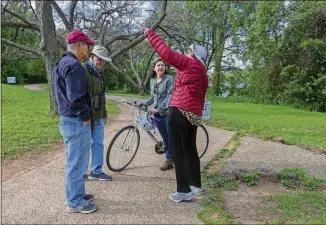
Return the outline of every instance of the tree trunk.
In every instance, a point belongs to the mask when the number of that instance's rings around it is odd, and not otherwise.
[[[220,9],[222,11],[221,15],[223,15],[221,19],[222,22],[218,25],[216,39],[217,37],[216,45],[217,43],[217,49],[216,53],[214,57],[214,63],[215,67],[214,74],[214,86],[215,94],[217,95],[221,95],[221,73],[223,54],[225,46],[225,39],[227,32],[229,28],[228,23],[228,13],[230,9],[231,3],[232,2],[221,2]]]
[[[140,96],[144,96],[144,89],[143,84],[140,88],[139,93]]]
[[[51,76],[54,65],[59,56],[58,46],[57,45],[56,30],[53,18],[51,2],[47,1],[35,1],[38,16],[42,39],[41,44],[41,48],[44,52],[44,57],[46,69],[46,74],[49,86],[50,109],[50,113],[57,114],[57,106],[53,90],[51,83]]]
[[[222,61],[225,43],[224,35],[224,31],[220,31],[218,35],[219,41],[217,48],[218,48],[215,54],[214,61],[215,68],[214,71],[214,87],[215,93],[218,97],[221,93],[221,86],[220,88],[221,82],[221,75]]]

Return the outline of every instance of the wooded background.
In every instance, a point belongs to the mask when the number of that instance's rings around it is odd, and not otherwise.
[[[81,30],[97,41],[98,44],[107,47],[113,62],[107,65],[104,72],[108,89],[113,90],[123,90],[127,93],[137,93],[142,94],[147,93],[151,70],[151,63],[156,55],[149,46],[141,32],[141,25],[144,24],[157,31],[167,44],[174,50],[184,53],[190,44],[196,42],[206,47],[209,53],[206,63],[211,85],[207,95],[212,97],[229,98],[256,103],[285,105],[315,111],[326,112],[326,2],[320,1],[76,1],[39,1],[22,0],[18,1],[1,1],[1,65],[2,71],[1,82],[6,83],[7,76],[16,76],[19,83],[30,82],[50,82],[53,66],[65,49],[65,34],[74,29]],[[52,90],[50,86],[50,112],[56,112]],[[172,66],[168,71],[175,76],[175,70]]]

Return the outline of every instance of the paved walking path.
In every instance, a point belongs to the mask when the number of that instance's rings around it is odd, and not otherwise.
[[[141,130],[141,144],[138,152],[134,160],[128,168],[118,173],[111,173],[104,164],[105,172],[113,174],[114,181],[110,182],[86,181],[86,192],[96,194],[95,202],[99,205],[98,211],[88,215],[65,213],[64,200],[64,149],[52,162],[6,181],[2,185],[2,223],[39,224],[120,224],[138,224],[142,223],[151,224],[201,224],[196,218],[196,213],[198,209],[198,196],[193,202],[177,204],[168,199],[168,194],[175,191],[175,180],[174,171],[161,172],[159,168],[165,156],[154,153],[154,144],[145,133]],[[321,177],[326,177],[326,155],[310,152],[294,146],[290,146],[268,141],[264,141],[250,137],[242,137],[240,145],[233,155],[227,162],[226,166],[232,169],[255,168],[271,168],[278,171],[284,168],[305,168],[309,174]],[[209,127],[210,144],[208,151],[201,161],[203,165],[210,160],[214,153],[221,149],[231,138],[234,133],[232,132]],[[105,150],[113,135],[124,125],[129,124],[131,116],[130,111],[127,107],[122,107],[118,117],[105,131]],[[109,99],[117,101],[122,98],[129,100],[133,99],[122,97],[106,96]]]
[[[40,84],[27,84],[23,86],[25,87],[24,88],[35,91],[43,92],[47,92],[48,91],[40,87]]]
[[[168,200],[168,195],[176,190],[174,170],[163,172],[158,169],[164,159],[164,155],[157,155],[154,151],[154,143],[145,132],[141,131],[141,143],[137,155],[131,164],[124,171],[117,173],[110,172],[105,164],[103,167],[106,172],[113,175],[113,182],[87,181],[86,186],[87,193],[95,194],[94,202],[98,204],[99,208],[96,212],[88,215],[65,213],[64,199],[64,150],[50,163],[10,179],[2,184],[2,222],[5,224],[9,223],[30,224],[137,224],[143,223],[148,224],[201,224],[196,218],[196,213],[198,209],[198,198],[192,202],[178,204]],[[211,140],[208,151],[202,159],[203,164],[209,160],[215,152],[222,148],[232,138],[233,132],[226,131],[213,128],[208,128]],[[105,151],[113,135],[124,125],[128,124],[131,117],[129,106],[121,107],[121,112],[116,120],[105,129]]]
[[[251,170],[257,168],[273,169],[274,171],[279,172],[285,168],[302,168],[306,170],[309,175],[324,178],[326,178],[326,154],[317,153],[306,150],[296,146],[285,145],[277,142],[267,141],[263,141],[259,139],[251,137],[242,137],[240,145],[232,156],[232,157],[228,159],[226,167],[232,169],[247,169]]]

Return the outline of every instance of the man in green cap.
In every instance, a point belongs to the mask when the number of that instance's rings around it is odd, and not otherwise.
[[[92,51],[90,58],[83,66],[85,68],[88,86],[88,91],[90,95],[91,99],[92,112],[93,118],[92,117],[91,146],[91,171],[88,177],[91,180],[111,181],[112,177],[106,174],[102,171],[103,159],[104,146],[103,142],[104,138],[104,125],[107,120],[107,112],[106,107],[105,88],[104,77],[101,72],[103,69],[106,62],[112,62],[108,55],[108,52],[106,48],[101,46],[95,46]]]

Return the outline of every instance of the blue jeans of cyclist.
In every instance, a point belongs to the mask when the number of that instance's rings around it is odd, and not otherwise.
[[[94,128],[91,132],[91,140],[92,138],[91,147],[91,172],[95,174],[99,174],[103,173],[102,169],[103,161],[103,157],[104,147],[103,143],[104,137],[104,119],[95,119]]]
[[[170,150],[169,152],[168,143],[168,119],[167,115],[161,116],[159,114],[155,114],[155,118],[157,125],[157,127],[163,140],[163,147],[165,152],[165,156],[167,160],[172,160],[172,156]]]
[[[83,125],[83,121],[78,117],[74,117],[60,116],[59,126],[60,132],[63,137],[64,142],[66,147],[66,163],[65,186],[65,192],[66,196],[67,206],[75,208],[78,206],[86,204],[83,198],[85,195],[85,189],[84,172],[88,165],[91,140],[91,125]]]

